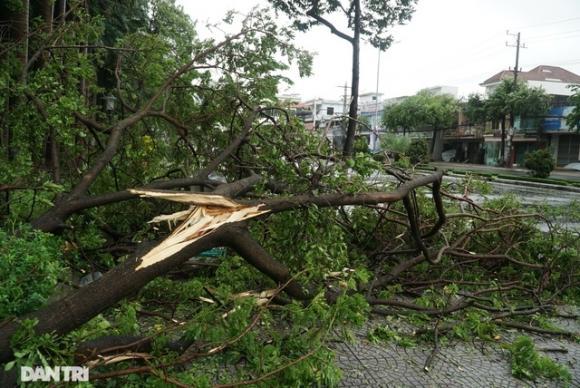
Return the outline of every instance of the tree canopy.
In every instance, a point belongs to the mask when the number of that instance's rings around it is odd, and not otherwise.
[[[18,385],[20,366],[81,365],[90,368],[90,385],[151,387],[168,386],[338,386],[341,375],[331,343],[351,338],[350,328],[363,326],[372,314],[404,318],[414,333],[396,333],[397,343],[407,346],[433,340],[433,327],[449,339],[496,341],[499,326],[512,324],[532,330],[540,329],[528,323],[553,304],[577,299],[578,234],[553,226],[548,234],[536,227],[541,221],[555,225],[559,212],[526,212],[514,196],[475,202],[467,193],[489,193],[487,183],[468,179],[448,182],[442,171],[415,172],[360,151],[345,159],[325,139],[312,132],[275,96],[285,80],[280,71],[297,62],[303,75],[310,72],[311,56],[293,44],[295,29],[283,26],[267,8],[244,15],[228,13],[209,39],[200,39],[195,23],[171,0],[93,1],[12,0],[0,4],[0,25],[10,26],[0,45],[0,249],[0,387]],[[457,104],[452,99],[419,93],[415,117],[441,134]],[[368,339],[395,338],[393,330],[369,331]],[[566,207],[567,221],[578,222],[580,211],[572,204]],[[407,156],[422,155],[423,143]]]
[[[580,132],[580,87],[577,86],[572,89],[574,93],[570,98],[570,102],[573,109],[571,113],[567,117],[567,124],[570,129],[575,129]]]
[[[510,152],[505,153],[506,135],[506,121],[509,117],[512,128],[516,116],[520,116],[521,122],[526,118],[537,119],[536,127],[541,131],[541,123],[539,122],[547,112],[551,98],[542,88],[531,88],[523,82],[519,82],[514,84],[513,80],[503,80],[492,92],[485,100],[480,95],[474,95],[469,98],[466,105],[466,112],[471,120],[476,120],[480,122],[485,118],[499,122],[501,126],[501,158],[506,164],[510,157]]]
[[[426,90],[419,92],[415,95],[404,99],[402,102],[386,107],[383,114],[383,122],[386,127],[395,130],[401,127],[404,131],[411,130],[431,129],[433,134],[432,137],[431,149],[432,159],[436,160],[440,160],[441,149],[440,145],[435,144],[442,142],[442,130],[450,128],[456,123],[459,106],[458,101],[453,97],[449,95],[435,95]]]
[[[346,1],[336,0],[268,0],[276,9],[284,13],[292,19],[294,25],[298,30],[305,31],[316,25],[328,27],[333,34],[349,42],[352,46],[351,92],[348,116],[349,117],[343,154],[348,157],[353,153],[355,136],[357,128],[359,85],[359,72],[360,40],[365,38],[374,46],[384,51],[390,46],[393,40],[390,29],[393,25],[406,23],[410,19],[414,11],[415,0],[398,0],[394,1],[372,0],[350,0]],[[339,17],[343,26],[338,25],[333,21],[335,17]],[[353,32],[348,33],[344,31],[345,28]]]

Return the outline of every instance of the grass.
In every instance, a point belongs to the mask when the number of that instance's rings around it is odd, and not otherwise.
[[[541,183],[580,188],[580,182],[553,178],[540,178],[529,176],[522,176],[518,175],[490,173],[478,171],[472,171],[467,168],[466,169],[455,168],[446,170],[449,172],[462,175],[470,173],[493,180],[498,178],[503,179],[507,179],[516,181]],[[436,168],[426,165],[420,165],[418,169],[432,171]]]

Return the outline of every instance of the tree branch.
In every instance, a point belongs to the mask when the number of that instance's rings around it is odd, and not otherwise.
[[[354,38],[350,36],[345,33],[340,31],[330,22],[318,14],[315,8],[311,8],[306,14],[315,20],[319,23],[324,25],[329,28],[332,33],[345,40],[354,45]]]

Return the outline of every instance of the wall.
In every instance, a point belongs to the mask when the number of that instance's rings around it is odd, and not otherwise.
[[[572,84],[560,82],[538,81],[527,81],[527,85],[530,87],[542,87],[547,94],[556,95],[562,95],[569,96],[573,94],[573,92],[568,86]]]

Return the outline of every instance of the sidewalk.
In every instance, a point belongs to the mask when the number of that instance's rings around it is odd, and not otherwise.
[[[441,169],[452,169],[458,171],[469,171],[477,173],[499,174],[506,175],[523,176],[521,177],[529,176],[529,170],[517,167],[511,168],[495,167],[476,164],[441,162],[430,162],[429,165]],[[552,171],[549,178],[580,182],[580,171],[570,170],[559,168]]]
[[[501,347],[499,343],[484,342],[479,340],[470,342],[454,341],[446,345],[441,345],[440,351],[435,356],[428,372],[423,369],[425,361],[432,352],[432,346],[424,343],[407,349],[391,342],[375,344],[371,343],[366,339],[368,331],[380,324],[385,324],[384,320],[374,319],[365,328],[355,331],[355,339],[352,343],[342,342],[335,342],[332,347],[336,350],[337,362],[344,375],[339,387],[483,387],[559,387],[565,385],[558,381],[548,380],[529,381],[517,379],[511,375],[509,352]],[[545,335],[534,335],[513,330],[506,330],[500,333],[502,342],[510,342],[519,335],[527,335],[533,338],[537,350],[568,368],[573,376],[569,386],[580,387],[580,344],[571,340]],[[579,330],[579,323],[574,320],[559,320],[558,325],[563,329],[574,331]]]

